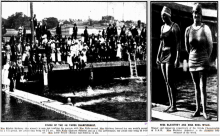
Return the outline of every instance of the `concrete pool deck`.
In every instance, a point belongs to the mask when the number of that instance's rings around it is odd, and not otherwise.
[[[61,114],[71,117],[80,121],[118,121],[118,120],[111,117],[106,116],[82,109],[77,107],[71,106],[67,104],[62,103],[55,100],[49,99],[45,97],[40,96],[26,92],[19,90],[18,91],[16,88],[14,92],[10,92],[9,90],[1,90],[3,91],[7,94],[20,99],[45,108],[48,109],[52,110]]]
[[[202,115],[202,114],[201,112],[199,117],[197,117],[191,118],[190,116],[192,115],[194,111],[191,111],[184,108],[177,108],[177,112],[169,113],[162,112],[163,110],[167,108],[167,106],[160,104],[158,104],[152,103],[152,114],[151,112],[152,118],[155,118],[161,120],[175,121],[179,120],[177,121],[189,121],[191,120],[196,121],[194,120],[201,121],[217,121],[217,116],[213,115],[208,115],[212,118],[209,120],[205,120],[205,119]]]

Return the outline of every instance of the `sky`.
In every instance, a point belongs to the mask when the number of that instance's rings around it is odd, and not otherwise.
[[[42,20],[44,18],[51,17],[55,17],[59,19],[57,20],[62,20],[71,18],[72,19],[78,19],[87,20],[89,17],[94,20],[101,20],[101,17],[104,16],[109,15],[114,16],[116,20],[121,20],[124,18],[125,22],[127,20],[131,20],[135,21],[140,20],[146,23],[147,13],[147,6],[146,2],[33,2],[33,11],[36,16],[38,20]],[[17,12],[23,12],[25,15],[30,16],[30,2],[2,2],[2,17],[6,19],[13,14]]]

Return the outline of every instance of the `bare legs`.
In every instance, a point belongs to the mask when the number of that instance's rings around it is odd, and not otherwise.
[[[168,108],[163,111],[165,112],[173,112],[177,111],[176,106],[176,87],[175,89],[173,80],[174,70],[174,65],[167,64],[165,63],[166,64],[161,64],[161,68],[166,85],[167,89],[167,90],[169,101],[170,104]]]
[[[203,115],[205,119],[207,119],[211,118],[207,116],[206,111],[207,96],[206,91],[206,86],[207,78],[206,71],[204,70],[200,71],[192,71],[190,72],[194,83],[195,88],[195,92],[196,106],[196,110],[192,116],[193,117],[199,116],[200,114],[200,102],[202,103],[203,113]],[[201,97],[201,102],[200,99],[200,95]]]

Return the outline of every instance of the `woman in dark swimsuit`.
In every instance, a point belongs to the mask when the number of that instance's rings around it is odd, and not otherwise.
[[[179,26],[175,23],[171,21],[171,10],[167,7],[163,7],[161,14],[161,17],[164,23],[165,23],[161,28],[161,33],[160,37],[161,41],[160,42],[160,46],[158,51],[156,63],[161,65],[161,68],[163,75],[166,84],[169,101],[170,104],[168,108],[163,111],[164,112],[173,112],[177,111],[176,104],[176,89],[174,85],[174,79],[173,81],[174,72],[174,68],[177,68],[179,65],[179,60],[180,40],[180,30]]]

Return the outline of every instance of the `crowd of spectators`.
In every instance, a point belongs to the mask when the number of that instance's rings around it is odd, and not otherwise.
[[[87,25],[85,28],[84,33],[79,36],[78,31],[77,25],[74,24],[72,36],[67,37],[61,34],[61,23],[56,28],[56,35],[51,35],[50,31],[48,31],[47,25],[44,21],[44,26],[40,23],[34,23],[36,26],[34,28],[36,35],[36,39],[34,43],[31,43],[31,40],[27,39],[23,29],[19,26],[19,31],[17,36],[12,36],[8,42],[2,43],[2,59],[3,65],[10,66],[16,65],[17,69],[19,69],[19,73],[27,77],[37,73],[42,73],[43,69],[47,70],[52,68],[55,65],[69,64],[71,70],[72,69],[79,70],[86,66],[86,63],[114,61],[124,60],[122,61],[135,60],[146,60],[146,26],[142,25],[138,20],[138,25],[127,28],[124,25],[121,29],[120,33],[116,32],[118,31],[116,24],[109,24],[108,28],[103,28],[103,30],[99,30],[99,33],[95,35],[96,34],[89,35]]]

